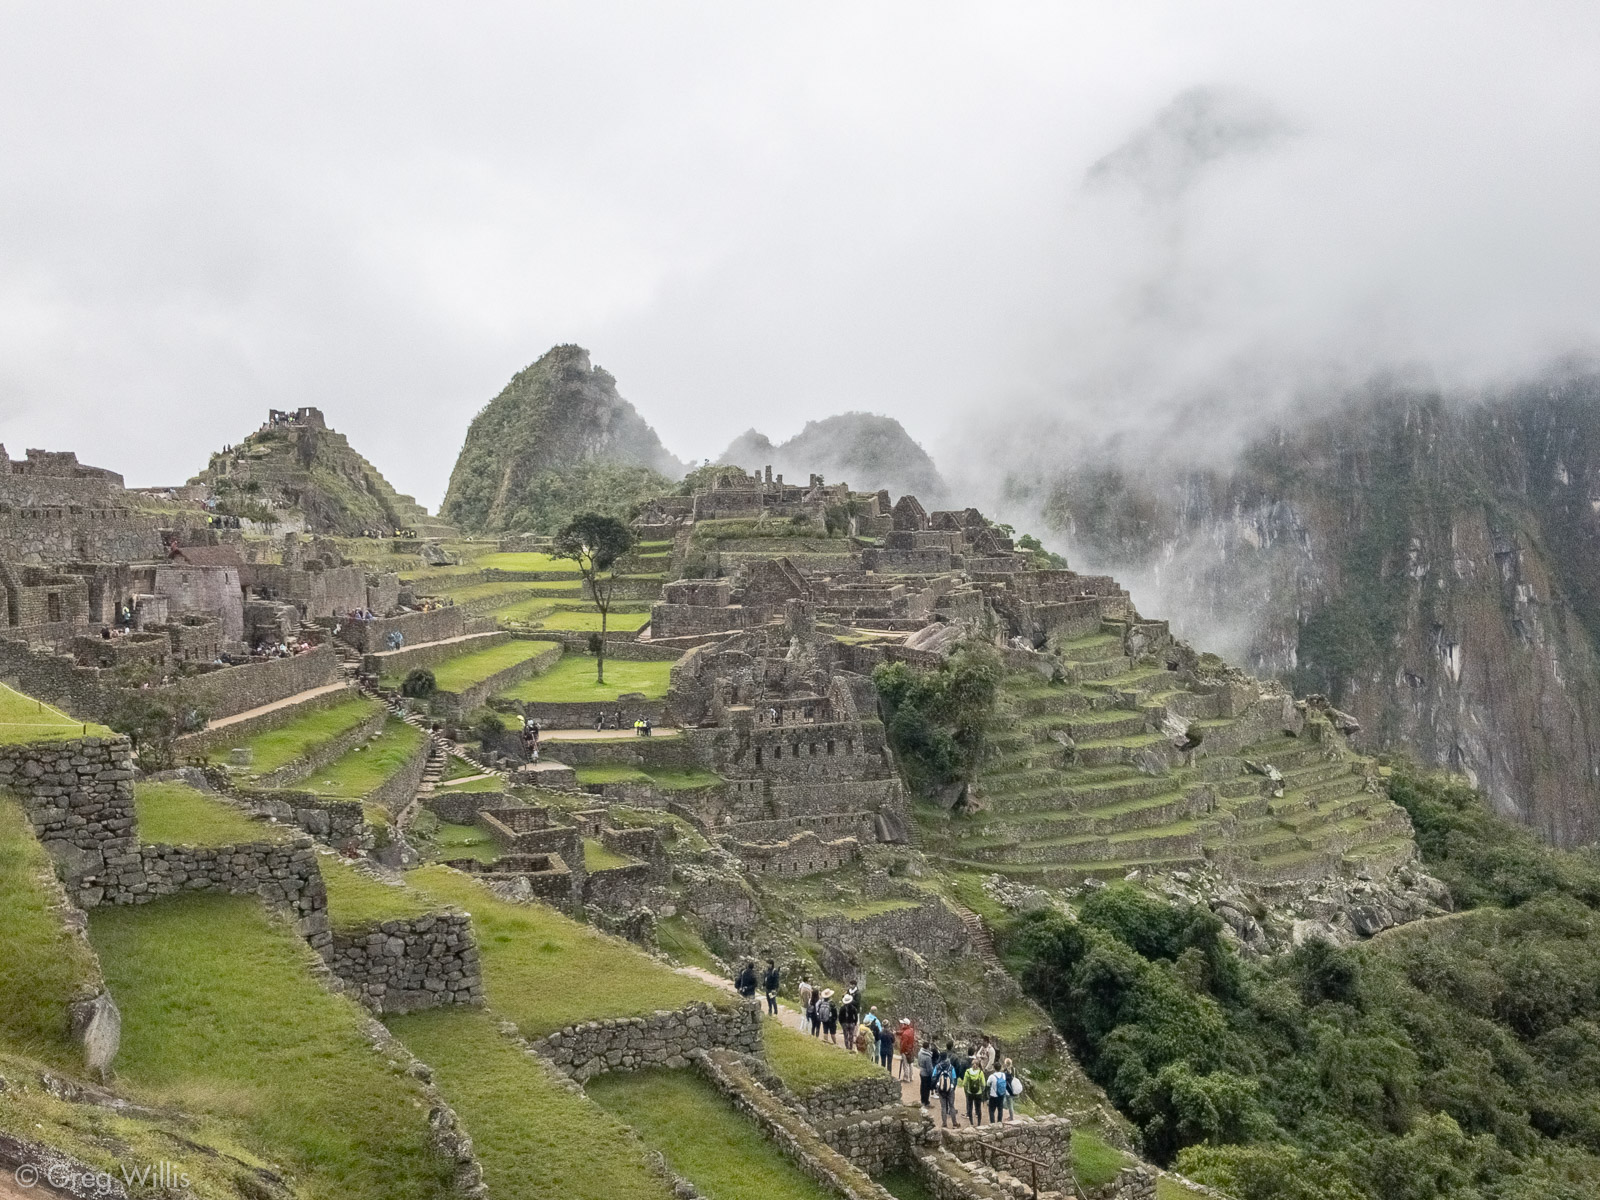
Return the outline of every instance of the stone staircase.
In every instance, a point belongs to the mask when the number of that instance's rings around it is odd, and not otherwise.
[[[1222,690],[1198,691],[1186,687],[1161,654],[1127,655],[1122,622],[1105,622],[1100,631],[1061,645],[1066,681],[1051,683],[1032,673],[1007,676],[983,767],[973,786],[979,810],[966,816],[921,813],[926,851],[956,870],[1008,876],[1049,886],[1074,886],[1090,878],[1118,879],[1135,870],[1172,871],[1215,863],[1243,879],[1264,884],[1316,879],[1341,870],[1382,869],[1410,856],[1410,826],[1405,814],[1369,781],[1367,765],[1334,740],[1285,736],[1263,702],[1227,717],[1229,700]],[[1163,727],[1170,715],[1204,733],[1199,750],[1186,757],[1175,752]],[[1281,798],[1269,778],[1246,767],[1245,760],[1275,766],[1283,777]]]

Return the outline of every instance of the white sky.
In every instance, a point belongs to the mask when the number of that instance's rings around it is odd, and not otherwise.
[[[468,420],[517,371],[557,341],[585,344],[680,457],[710,456],[750,424],[779,439],[810,418],[858,408],[896,415],[958,479],[972,438],[1041,409],[1067,431],[1090,416],[1135,421],[1208,387],[1267,401],[1261,378],[1406,362],[1465,383],[1530,369],[1551,354],[1594,348],[1600,313],[1600,4],[1424,3],[1089,5],[805,4],[97,4],[0,4],[0,436],[9,448],[68,448],[141,484],[182,480],[275,408],[314,404],[400,487],[436,507]],[[1177,198],[1082,187],[1086,170],[1191,87],[1221,88],[1259,100],[1293,132],[1271,148],[1223,158]]]

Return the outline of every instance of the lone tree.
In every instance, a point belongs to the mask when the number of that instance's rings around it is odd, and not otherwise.
[[[616,581],[615,563],[634,546],[634,536],[630,529],[616,518],[590,512],[577,516],[558,532],[553,539],[555,556],[575,560],[601,615],[601,626],[597,655],[597,684],[604,684],[605,639],[610,605]]]

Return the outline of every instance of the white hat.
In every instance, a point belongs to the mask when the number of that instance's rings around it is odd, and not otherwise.
[[[901,1018],[899,1023],[902,1025],[910,1025],[911,1023],[909,1018]]]
[[[834,994],[832,989],[824,989],[822,994],[824,998],[830,997]]]
[[[854,995],[851,993],[847,993],[843,998],[843,1003],[848,1004],[853,1003],[854,999]]]

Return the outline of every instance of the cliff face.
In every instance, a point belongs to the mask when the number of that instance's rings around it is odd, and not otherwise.
[[[1425,761],[1461,769],[1488,791],[1497,807],[1566,846],[1600,838],[1600,440],[1600,378],[1584,375],[1469,405],[1418,395],[1386,395],[1256,442],[1228,472],[1141,469],[1072,471],[1059,477],[1047,506],[1048,521],[1067,534],[1081,565],[1131,570],[1133,590],[1198,638],[1220,641],[1258,672],[1285,677],[1299,691],[1321,691],[1361,720],[1367,749],[1403,748]]]
[[[468,530],[528,530],[549,532],[579,508],[596,507],[602,511],[664,490],[668,476],[675,478],[684,470],[630,403],[619,396],[613,376],[591,364],[587,350],[573,345],[557,346],[516,376],[473,420],[453,472],[440,515]]]
[[[802,480],[811,473],[822,473],[829,482],[847,483],[857,491],[889,490],[893,495],[914,494],[930,509],[944,505],[948,490],[932,459],[894,418],[852,411],[809,423],[791,439],[775,445],[764,435],[752,429],[736,438],[716,461],[758,471],[768,464],[793,479]]]

